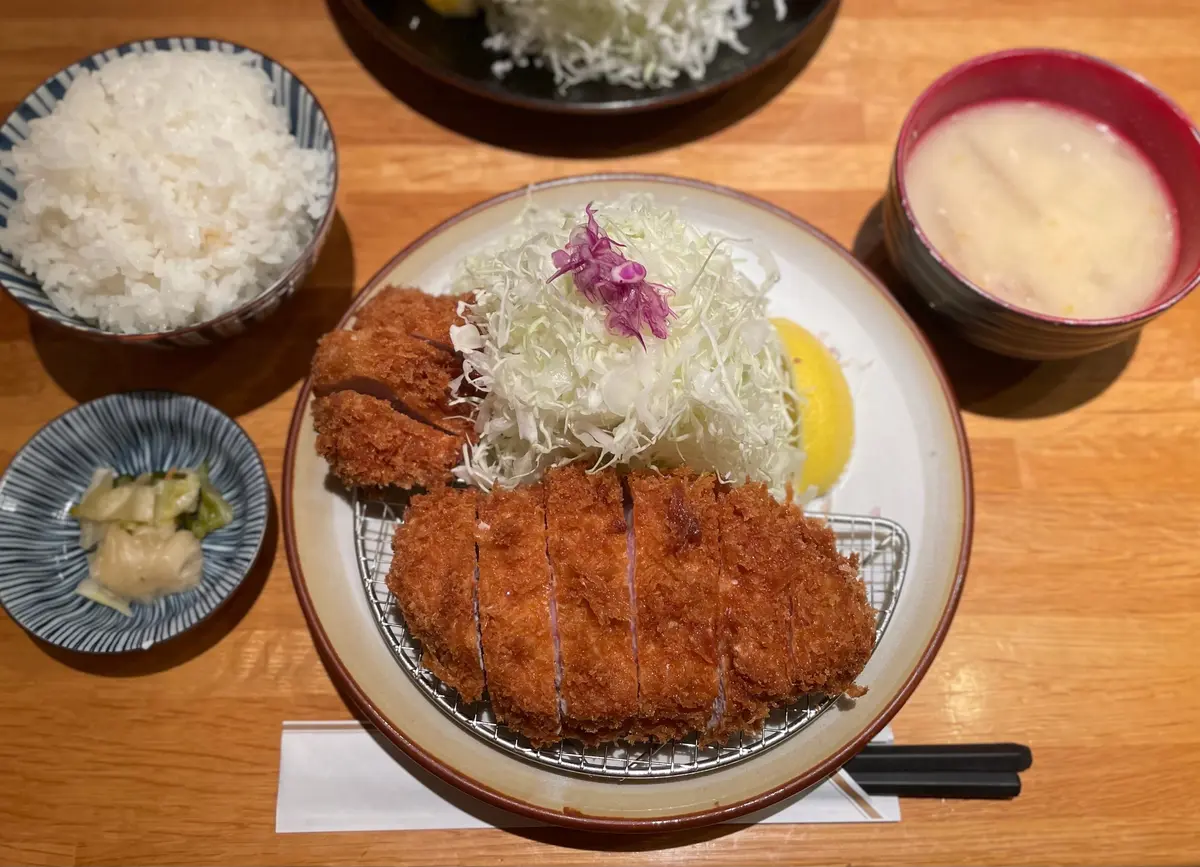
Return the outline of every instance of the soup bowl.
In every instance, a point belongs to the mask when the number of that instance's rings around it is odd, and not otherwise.
[[[883,209],[885,242],[891,259],[922,299],[968,342],[1007,356],[1041,360],[1076,357],[1128,340],[1145,325],[1184,298],[1200,279],[1200,132],[1181,109],[1138,75],[1110,63],[1081,53],[1050,49],[1018,49],[978,57],[950,70],[928,87],[914,103],[902,125],[894,154]],[[1156,169],[1174,203],[1178,218],[1178,256],[1173,270],[1152,302],[1130,314],[1106,318],[1065,318],[1027,310],[986,291],[948,263],[933,246],[916,221],[906,185],[906,170],[921,138],[943,119],[965,108],[999,100],[1037,101],[1072,109],[1103,123],[1137,147]]]

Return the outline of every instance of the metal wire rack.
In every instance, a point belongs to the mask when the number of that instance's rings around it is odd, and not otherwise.
[[[405,509],[408,497],[401,492],[382,498],[353,491],[355,542],[360,577],[377,625],[397,660],[422,692],[453,721],[485,741],[520,758],[551,769],[600,778],[628,780],[670,778],[715,770],[755,756],[797,734],[834,703],[834,699],[811,696],[772,713],[758,736],[736,736],[723,745],[699,746],[694,738],[662,744],[629,744],[617,742],[591,748],[570,740],[541,750],[497,721],[487,700],[468,704],[423,666],[420,644],[410,636],[385,581],[392,559],[391,539]],[[857,553],[871,603],[879,613],[876,635],[877,644],[889,623],[906,574],[909,549],[908,535],[899,524],[878,516],[821,515],[835,532],[839,549],[846,554]]]

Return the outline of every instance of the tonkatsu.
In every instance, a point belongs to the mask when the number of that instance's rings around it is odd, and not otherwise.
[[[328,463],[333,474],[347,485],[371,487],[431,488],[451,481],[451,471],[461,460],[461,439],[442,432],[396,411],[388,401],[351,391],[340,391],[317,399],[313,403],[314,426],[317,431],[316,450]]]
[[[482,697],[484,682],[478,620],[478,573],[475,542],[477,491],[443,486],[412,498],[402,524],[397,528],[394,555],[386,582],[412,632],[423,636],[424,663],[441,681],[453,684],[466,701],[475,701]]]
[[[623,493],[620,478],[614,473],[587,474],[577,463],[548,473],[544,483],[547,530],[547,550],[554,582],[559,656],[562,673],[560,691],[566,732],[582,740],[592,741],[628,731],[638,711],[638,677],[633,640],[631,571]]]
[[[449,328],[456,320],[458,298],[431,296],[412,289],[386,289],[363,306],[352,330],[338,329],[321,338],[312,362],[313,413],[318,452],[328,461],[332,473],[347,485],[411,488],[438,485],[451,481],[451,470],[462,461],[464,448],[475,436],[468,405],[458,402],[452,390],[453,381],[462,375],[462,361],[449,346]]]
[[[450,334],[451,326],[464,323],[458,312],[458,303],[472,300],[468,295],[430,295],[416,288],[402,287],[387,287],[376,293],[357,313],[353,325],[354,330],[386,328],[428,341],[448,351],[453,352]]]
[[[470,424],[461,410],[452,407],[451,382],[462,373],[461,363],[456,357],[437,348],[422,340],[388,329],[334,330],[320,339],[312,364],[312,389],[318,397],[338,391],[355,391],[390,402],[399,411],[446,433],[464,434]]]
[[[561,710],[558,689],[561,676],[558,648],[558,634],[554,627],[553,587],[546,549],[546,526],[541,485],[532,485],[479,497],[475,538],[478,554],[479,582],[479,620],[488,692],[497,717],[538,745],[555,741],[561,737]]]
[[[640,694],[638,733],[661,742],[694,731],[704,731],[718,706],[719,682],[717,633],[720,550],[714,475],[675,471],[661,475],[651,471],[638,471],[625,479],[631,498]]]
[[[788,530],[784,520],[789,508],[773,499],[762,484],[748,484],[728,490],[718,500],[721,566],[719,583],[721,654],[723,678],[724,716],[713,726],[713,736],[720,740],[728,733],[751,729],[768,715],[771,706],[793,692],[789,668],[791,633],[791,585],[797,577],[789,559]]]
[[[482,671],[496,717],[540,746],[565,737],[592,743],[613,739],[661,741],[694,733],[706,742],[759,730],[770,711],[803,695],[862,694],[855,682],[872,651],[876,621],[854,559],[839,554],[829,529],[791,504],[778,503],[762,485],[722,486],[710,475],[684,470],[586,473],[577,466],[552,470],[542,483],[476,495],[478,629],[482,637]],[[406,623],[414,636],[438,655],[449,633],[468,638],[466,594],[458,592],[456,606],[428,607]],[[413,517],[426,526],[456,527],[461,535],[467,508],[451,495],[413,501],[421,507]],[[388,579],[403,607],[424,594],[443,592],[425,586],[441,573],[394,567]],[[434,542],[400,526],[394,541],[395,563],[417,562]],[[478,681],[451,670],[442,656],[435,660],[445,682],[468,698],[478,694]],[[456,588],[466,586],[468,545],[443,534],[456,551]]]

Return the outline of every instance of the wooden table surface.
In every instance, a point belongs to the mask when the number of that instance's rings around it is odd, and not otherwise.
[[[958,615],[938,659],[893,725],[901,742],[1016,740],[1031,745],[1036,759],[1020,799],[1008,803],[907,801],[899,825],[769,826],[651,838],[597,838],[559,831],[275,835],[273,828],[282,720],[350,717],[316,653],[296,600],[274,520],[262,562],[237,600],[196,634],[148,656],[114,661],[75,657],[41,646],[0,613],[0,863],[281,863],[1180,863],[1200,861],[1200,540],[1200,295],[1148,328],[1137,343],[1078,362],[1037,366],[998,361],[935,334],[962,401],[974,459],[977,517],[972,563]],[[1068,46],[1105,56],[1143,74],[1200,117],[1200,3],[1182,0],[846,0],[816,57],[783,90],[779,74],[671,122],[645,121],[642,147],[611,147],[601,131],[528,121],[495,122],[482,110],[454,119],[433,84],[411,78],[395,86],[427,111],[498,144],[483,144],[407,107],[359,65],[322,0],[5,0],[0,32],[0,110],[10,107],[48,74],[87,53],[130,38],[202,33],[242,41],[287,63],[315,90],[331,116],[341,153],[340,219],[313,277],[295,301],[249,338],[217,349],[147,356],[97,347],[31,324],[7,297],[0,301],[0,462],[4,463],[44,422],[81,401],[132,387],[163,386],[200,395],[237,417],[261,448],[278,502],[286,427],[316,336],[332,326],[354,292],[397,250],[440,220],[490,195],[531,181],[612,168],[675,173],[737,187],[793,210],[881,268],[872,216],[901,117],[924,84],[971,55],[1023,44]]]

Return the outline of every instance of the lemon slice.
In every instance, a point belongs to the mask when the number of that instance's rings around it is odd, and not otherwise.
[[[843,473],[850,459],[854,435],[854,411],[849,387],[840,365],[826,346],[806,329],[787,319],[773,319],[772,323],[779,334],[792,365],[793,381],[800,400],[798,409],[801,425],[801,444],[805,452],[804,464],[796,484],[797,493],[804,499],[824,495],[831,490]]]

